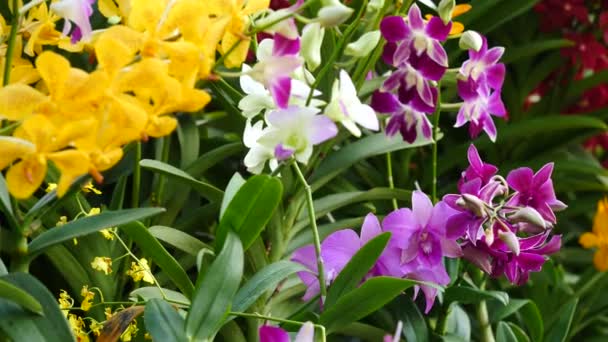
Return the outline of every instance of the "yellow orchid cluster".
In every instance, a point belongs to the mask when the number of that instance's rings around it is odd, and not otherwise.
[[[45,178],[48,162],[52,162],[61,174],[56,188],[58,196],[64,195],[76,178],[89,173],[100,183],[102,172],[114,166],[123,156],[122,146],[131,142],[169,135],[178,124],[173,114],[177,112],[198,112],[212,99],[207,92],[195,87],[199,80],[210,79],[217,54],[223,54],[226,67],[238,67],[245,60],[250,39],[244,34],[250,24],[250,15],[268,7],[270,0],[99,0],[98,5],[100,12],[116,25],[94,32],[90,41],[73,44],[55,28],[55,22],[62,18],[48,10],[44,1],[29,10],[21,24],[11,59],[11,75],[9,84],[0,89],[0,121],[14,123],[16,127],[10,136],[0,136],[0,171],[10,166],[6,174],[8,189],[15,198],[26,199],[38,189]],[[87,50],[97,63],[95,70],[89,73],[71,66],[69,60],[54,52],[42,50],[44,45],[55,45],[64,50],[75,51]],[[0,49],[0,63],[7,63],[7,49],[5,43]],[[9,29],[4,20],[0,24],[1,34],[5,37]],[[36,57],[34,64],[22,58],[22,53]]]

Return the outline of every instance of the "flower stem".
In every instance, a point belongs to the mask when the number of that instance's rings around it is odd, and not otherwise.
[[[478,303],[477,308],[477,316],[480,328],[481,334],[481,342],[495,342],[494,336],[488,313],[486,302],[487,301],[483,300]],[[485,278],[483,279],[479,287],[481,290],[485,290]]]
[[[308,212],[310,223],[312,228],[317,265],[319,283],[320,287],[321,299],[321,303],[325,298],[327,293],[325,281],[325,275],[322,257],[321,256],[321,247],[319,234],[317,226],[312,195],[312,191],[303,174],[299,167],[297,162],[295,162],[291,165],[293,165],[295,171],[300,181],[304,187],[306,194],[306,200],[308,207]]]
[[[141,142],[137,141],[135,145],[136,151],[134,168],[133,175],[132,199],[131,204],[132,208],[136,208],[139,207],[139,200],[141,181],[141,168],[139,164],[142,156],[142,149]]]
[[[440,105],[441,110],[446,111],[456,111],[460,109],[464,103],[465,102],[453,103],[440,103],[440,101],[437,102],[441,104]]]
[[[443,109],[443,105],[441,102],[441,85],[442,84],[438,83],[437,88],[438,92],[437,99],[437,105],[436,109],[434,113],[433,131],[432,136],[433,140],[432,153],[432,189],[431,194],[432,202],[435,203],[437,202],[437,170],[438,148],[438,141],[437,141],[439,133],[439,121],[441,110]]]
[[[7,46],[5,62],[3,80],[3,86],[7,86],[10,81],[10,76],[12,64],[13,50],[14,52],[16,38],[19,26],[19,22],[21,17],[21,14],[18,9],[18,0],[13,0],[12,3],[13,11],[13,15],[11,23],[11,28],[7,42]]]
[[[449,304],[445,305],[445,302],[444,304],[441,308],[441,309],[437,322],[435,329],[436,333],[441,336],[445,335],[446,330],[447,326],[447,318],[449,315],[451,311],[451,305]]]
[[[395,188],[394,183],[393,173],[392,166],[392,156],[390,152],[387,152],[386,154],[387,174],[387,178],[389,186],[391,190]],[[398,204],[396,198],[392,198],[392,203],[394,210],[398,210]]]

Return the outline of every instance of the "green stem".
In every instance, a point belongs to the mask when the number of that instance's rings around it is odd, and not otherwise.
[[[451,311],[451,303],[446,306],[442,306],[435,329],[436,333],[441,336],[445,335],[446,330],[447,326],[447,318],[449,315]]]
[[[16,37],[18,31],[21,14],[18,9],[18,0],[12,0],[13,11],[13,15],[11,23],[11,28],[8,39],[7,46],[5,62],[3,80],[3,86],[9,85],[12,64],[13,52],[15,48]]]
[[[157,188],[156,195],[156,201],[157,205],[161,206],[163,198],[166,182],[167,184],[167,179],[164,175],[159,175]],[[171,142],[171,135],[162,138],[162,145],[161,160],[166,163],[168,162],[170,150]]]
[[[433,137],[432,156],[432,194],[431,196],[433,203],[437,203],[437,170],[438,148],[438,143],[437,139],[439,134],[439,121],[440,113],[443,108],[443,104],[441,102],[441,85],[442,84],[438,83],[437,88],[438,92],[437,99],[437,105],[434,115],[433,130],[432,139]]]
[[[390,152],[387,152],[386,154],[387,174],[387,178],[389,186],[391,190],[395,188],[394,183],[392,165],[392,156]],[[394,210],[398,210],[398,205],[397,200],[396,198],[392,198],[392,203]]]
[[[486,302],[487,301],[483,300],[478,303],[476,310],[481,333],[481,342],[495,342],[494,336],[488,313]],[[481,290],[485,290],[485,278],[479,287]]]
[[[321,303],[325,298],[327,293],[326,289],[324,269],[321,254],[320,238],[317,226],[311,189],[299,167],[297,162],[295,162],[291,165],[293,165],[295,171],[300,181],[305,188],[306,196],[306,200],[308,207],[308,212],[310,223],[312,228],[314,243],[315,250],[317,262],[318,276],[320,288],[321,298]]]
[[[296,325],[301,326],[307,322],[302,322],[285,319],[276,318],[276,317],[267,316],[255,313],[231,312],[227,315],[230,315],[239,317],[250,318],[254,318],[283,323]],[[327,341],[326,340],[326,331],[324,325],[314,324],[313,325],[315,328],[321,331],[321,338],[323,342]]]
[[[133,175],[132,199],[131,204],[132,208],[139,208],[139,200],[141,181],[141,168],[139,164],[142,157],[142,147],[141,142],[137,141],[136,144],[136,151],[134,168]]]
[[[453,103],[440,103],[440,100],[437,102],[441,104],[437,107],[439,107],[444,111],[456,111],[460,109],[464,103],[465,102]]]

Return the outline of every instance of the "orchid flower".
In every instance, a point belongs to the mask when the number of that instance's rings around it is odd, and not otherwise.
[[[288,333],[284,330],[280,328],[267,325],[262,325],[259,329],[260,342],[289,342],[291,341]],[[302,325],[293,342],[314,342],[314,326],[311,322],[307,322]]]
[[[92,5],[95,3],[95,0],[60,0],[50,4],[50,10],[54,12],[58,15],[63,18],[65,22],[62,34],[67,37],[71,30],[72,32],[71,42],[75,43],[81,40],[88,40],[92,33],[90,18],[93,13]],[[77,27],[72,31],[72,27],[73,22]]]
[[[472,138],[477,137],[482,130],[487,133],[491,141],[495,142],[497,135],[496,127],[490,115],[504,117],[507,113],[506,109],[501,99],[499,89],[491,92],[489,86],[485,83],[476,84],[473,80],[468,82],[458,82],[458,93],[465,101],[458,113],[456,122],[454,127],[461,127],[469,121],[469,133]]]
[[[340,70],[339,79],[335,81],[332,90],[332,96],[331,100],[325,109],[324,114],[333,120],[340,123],[351,132],[355,137],[361,137],[361,131],[356,124],[371,130],[377,131],[379,127],[378,119],[373,109],[369,106],[361,103],[354,85],[345,70]]]

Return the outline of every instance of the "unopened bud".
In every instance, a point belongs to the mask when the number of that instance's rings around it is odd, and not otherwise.
[[[513,252],[517,257],[520,253],[520,244],[518,239],[516,235],[511,231],[507,231],[499,230],[498,233],[499,238],[505,243],[511,252]]]
[[[344,5],[337,0],[333,0],[329,1],[325,1],[325,6],[319,10],[317,17],[319,21],[323,27],[334,27],[339,25],[347,20],[351,16],[354,11],[353,9],[349,7]]]
[[[324,36],[325,30],[319,23],[312,23],[305,26],[302,34],[301,53],[304,59],[309,70],[314,71],[321,63],[321,48]]]
[[[371,0],[368,2],[367,9],[365,9],[369,12],[373,12],[373,13],[377,12],[381,9],[383,8],[385,1],[383,0]]]
[[[380,30],[364,33],[357,41],[349,43],[346,47],[345,54],[356,57],[363,57],[368,56],[377,45],[380,39],[381,35]]]
[[[437,10],[438,13],[443,22],[447,25],[451,20],[453,11],[456,5],[455,0],[442,0],[439,4]]]
[[[489,228],[488,228],[484,231],[485,239],[486,244],[489,246],[493,244],[495,238],[493,229],[491,227]]]
[[[305,342],[310,341],[314,341],[314,330],[315,328],[312,322],[308,321],[307,322],[303,324],[298,333],[294,341],[299,342],[297,341]]]
[[[483,40],[482,36],[478,33],[474,31],[470,30],[463,32],[459,40],[459,47],[463,50],[467,50],[471,49],[475,51],[479,51],[483,44]]]
[[[514,214],[509,216],[510,221],[514,223],[524,222],[529,223],[542,228],[546,230],[546,225],[545,221],[542,217],[538,211],[531,207],[526,207],[518,209]]]
[[[469,194],[462,194],[460,198],[455,203],[462,208],[467,209],[474,213],[478,217],[483,218],[487,216],[485,209],[485,203],[480,199],[476,196]]]

